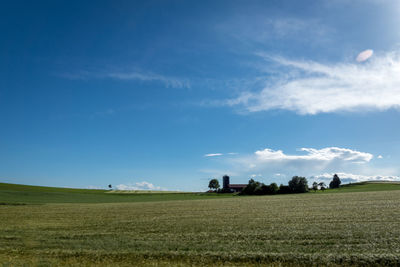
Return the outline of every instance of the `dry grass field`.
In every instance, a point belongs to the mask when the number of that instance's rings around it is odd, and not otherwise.
[[[0,205],[0,262],[4,265],[31,265],[35,266],[74,265],[92,265],[96,264],[118,266],[138,265],[143,266],[168,266],[205,265],[250,266],[262,264],[285,265],[384,265],[391,266],[400,264],[400,190],[386,191],[339,193],[331,194],[327,192],[290,195],[221,198],[215,199],[122,203],[88,203],[8,205]]]

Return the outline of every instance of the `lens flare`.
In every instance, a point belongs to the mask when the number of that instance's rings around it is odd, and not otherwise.
[[[359,62],[363,62],[369,59],[373,54],[374,53],[373,50],[369,49],[364,51],[363,51],[357,56],[356,61]]]

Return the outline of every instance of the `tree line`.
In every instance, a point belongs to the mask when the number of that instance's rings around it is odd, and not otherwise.
[[[320,183],[314,182],[311,188],[309,188],[307,178],[298,176],[294,176],[288,181],[288,185],[283,185],[282,183],[279,187],[276,183],[272,183],[268,185],[250,178],[247,185],[240,193],[242,195],[267,195],[282,194],[301,193],[305,193],[310,191],[310,189],[315,191],[320,190],[325,191],[326,187],[325,183],[321,182]],[[218,192],[222,193],[226,191],[220,189],[219,181],[216,179],[212,179],[209,183],[210,190],[216,190],[213,192]],[[341,183],[340,179],[336,173],[329,185],[329,188],[339,188]]]

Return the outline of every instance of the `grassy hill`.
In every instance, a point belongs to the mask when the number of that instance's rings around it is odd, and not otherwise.
[[[34,204],[57,203],[106,203],[129,202],[169,201],[178,200],[190,200],[216,198],[221,198],[232,197],[232,195],[218,194],[194,193],[183,193],[163,191],[161,192],[156,192],[138,191],[130,192],[124,191],[120,193],[116,191],[89,189],[76,189],[23,185],[0,183],[0,204]]]
[[[330,189],[325,192],[334,193],[357,192],[364,192],[379,191],[383,191],[400,190],[400,183],[396,182],[390,182],[374,181],[371,181],[367,182],[363,182],[348,184],[342,185],[340,188],[336,189]]]

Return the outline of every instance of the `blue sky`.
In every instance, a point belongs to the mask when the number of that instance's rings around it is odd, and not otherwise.
[[[1,41],[0,46],[0,177],[3,182],[56,186],[103,188],[110,184],[122,189],[205,190],[209,179],[227,174],[231,176],[231,182],[244,183],[252,176],[264,182],[286,183],[292,175],[304,175],[310,180],[329,181],[335,172],[346,182],[372,179],[399,180],[400,84],[400,2],[393,0],[336,0],[302,1],[96,1],[96,5],[89,1],[3,1],[0,10]]]

